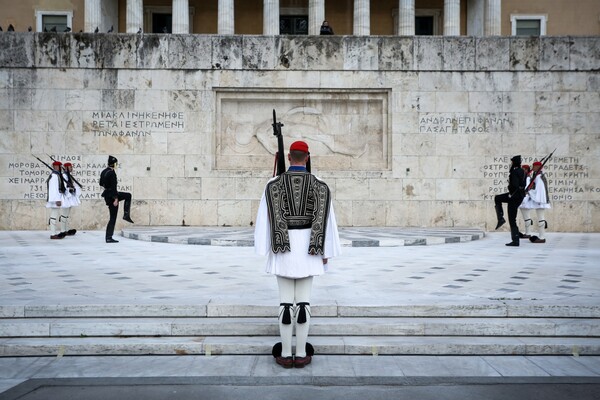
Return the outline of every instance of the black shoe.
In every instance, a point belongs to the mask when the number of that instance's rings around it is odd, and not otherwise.
[[[49,238],[54,239],[62,239],[65,237],[60,235],[62,234],[57,234],[55,235],[51,235],[51,237]]]
[[[124,215],[123,218],[123,220],[128,221],[126,222],[134,223],[134,221],[132,221],[129,215]]]
[[[499,219],[496,227],[495,230],[498,230],[501,226],[505,224],[506,220],[503,218]]]
[[[509,242],[511,243],[507,243],[506,246],[511,246],[518,247],[520,245],[519,242]]]
[[[66,234],[66,235],[71,236],[75,235],[77,231],[76,229],[71,229],[67,231]]]
[[[112,238],[108,238],[110,239],[106,239],[106,243],[118,243],[118,241]]]

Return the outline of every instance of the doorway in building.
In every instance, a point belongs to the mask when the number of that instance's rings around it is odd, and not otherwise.
[[[308,35],[308,15],[296,16],[285,15],[280,17],[280,35]]]
[[[172,33],[172,14],[162,13],[152,13],[152,33]]]
[[[422,35],[429,36],[434,35],[434,16],[415,16],[415,35]]]

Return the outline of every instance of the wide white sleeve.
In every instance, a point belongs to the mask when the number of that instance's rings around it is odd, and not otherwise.
[[[334,210],[332,201],[330,204],[329,218],[328,216],[326,231],[324,247],[324,253],[323,258],[332,258],[341,255],[341,248],[338,229]]]
[[[255,223],[254,240],[254,249],[256,254],[264,256],[269,254],[271,251],[271,236],[269,218],[265,193],[263,192]]]
[[[535,189],[530,191],[529,194],[532,200],[538,203],[543,204],[547,203],[546,193],[546,189],[543,181],[541,176],[539,174],[535,179]]]
[[[63,197],[59,190],[59,177],[57,174],[53,173],[50,178],[50,180],[48,186],[48,202],[53,203],[57,202],[58,201],[63,201]]]

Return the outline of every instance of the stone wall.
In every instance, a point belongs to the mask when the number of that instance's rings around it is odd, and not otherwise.
[[[77,177],[85,187],[83,205],[71,214],[74,227],[101,230],[108,218],[97,181],[109,153],[119,158],[121,166],[118,173],[122,190],[131,191],[134,197],[133,215],[137,225],[171,225],[248,226],[252,223],[265,182],[271,176],[276,145],[271,126],[272,110],[276,108],[287,146],[297,138],[304,138],[311,146],[313,171],[330,183],[340,226],[465,226],[494,229],[493,196],[505,190],[510,156],[521,153],[527,164],[557,149],[546,168],[554,208],[546,216],[553,231],[600,231],[600,37],[488,38],[456,37],[326,37],[4,33],[0,35],[0,199],[1,229],[45,229],[48,215],[44,207],[46,170],[31,154],[50,161],[48,155],[74,163]]]

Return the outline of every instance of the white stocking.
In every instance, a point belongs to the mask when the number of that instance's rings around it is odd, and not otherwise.
[[[292,357],[292,347],[293,325],[292,323],[288,324],[283,324],[283,320],[286,306],[280,305],[279,312],[279,321],[280,335],[282,343],[282,357]],[[294,292],[295,280],[278,276],[277,279],[279,289],[280,301],[281,304],[290,304],[289,313],[294,313],[291,306],[294,302]]]
[[[50,208],[50,217],[49,222],[50,230],[52,235],[56,235],[57,233],[57,222],[59,217],[60,209],[58,208]]]
[[[537,209],[536,209],[538,221],[539,236],[540,240],[545,238],[545,231],[546,223],[544,215],[545,213],[545,209],[541,208]]]
[[[70,208],[61,208],[60,211],[61,232],[67,232],[68,230],[68,223],[70,212]]]
[[[531,232],[531,227],[533,224],[533,222],[530,217],[530,209],[522,208],[521,207],[521,211],[523,216],[525,227],[525,234],[530,236]]]
[[[306,357],[306,346],[308,335],[311,315],[310,314],[310,301],[313,277],[304,278],[295,280],[295,302],[297,306],[296,309],[296,357]],[[302,304],[305,310],[306,322],[302,323],[298,323],[298,318],[300,317],[302,310]]]

